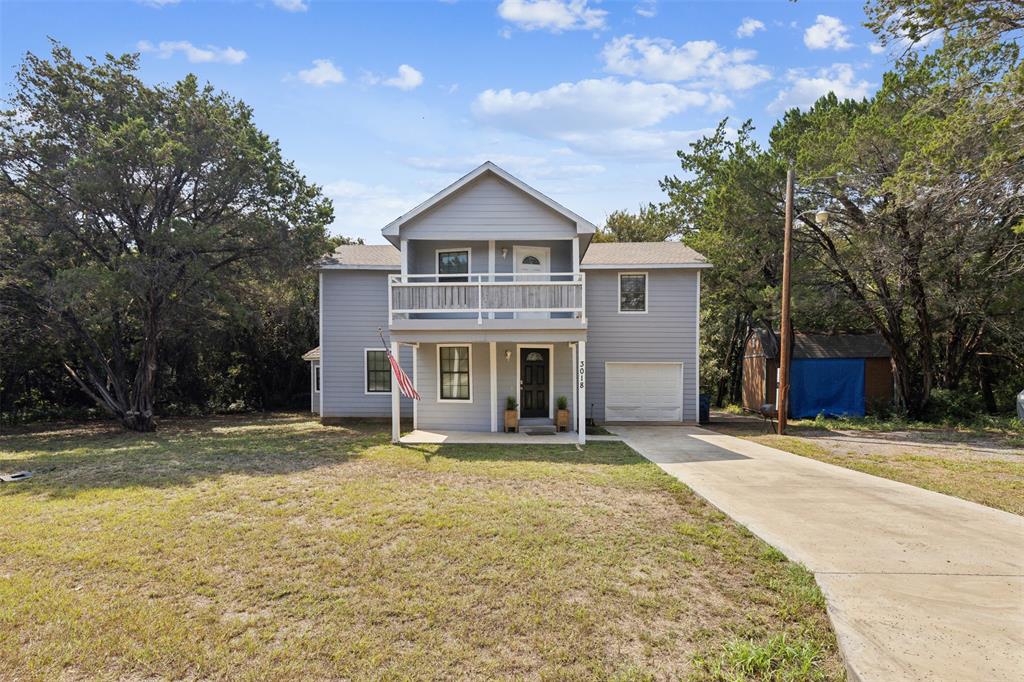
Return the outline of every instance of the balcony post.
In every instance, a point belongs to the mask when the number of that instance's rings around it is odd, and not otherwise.
[[[489,240],[488,244],[489,254],[489,281],[493,283],[496,279],[495,275],[496,265],[495,240]],[[488,319],[494,319],[494,313],[492,312],[488,314]]]
[[[387,276],[387,286],[388,308],[388,319],[389,329],[393,322],[393,298],[392,294],[393,280],[393,275],[389,274]]]

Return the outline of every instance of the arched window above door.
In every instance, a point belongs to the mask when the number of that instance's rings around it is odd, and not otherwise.
[[[522,264],[527,265],[534,265],[539,266],[541,264],[538,258],[532,255],[525,256],[522,261]]]

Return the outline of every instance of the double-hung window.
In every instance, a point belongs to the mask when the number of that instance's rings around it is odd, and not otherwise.
[[[443,401],[471,401],[471,358],[470,345],[440,345],[438,349],[438,400]]]
[[[467,248],[460,250],[446,250],[437,252],[437,272],[439,281],[446,282],[467,282],[470,264],[470,252]]]
[[[619,273],[619,313],[647,313],[647,296],[648,290],[647,273]]]
[[[365,390],[366,394],[379,393],[391,393],[391,370],[386,351],[381,349],[365,349]]]

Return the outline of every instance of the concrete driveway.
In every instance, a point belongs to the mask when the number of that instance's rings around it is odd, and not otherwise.
[[[626,443],[770,544],[813,571],[825,595],[851,678],[867,681],[922,680],[1024,680],[1024,518],[945,495],[804,458],[744,440],[694,427],[654,426],[611,426]]]

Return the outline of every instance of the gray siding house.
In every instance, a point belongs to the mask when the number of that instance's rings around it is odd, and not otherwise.
[[[515,398],[523,422],[551,424],[561,395],[567,399],[577,440],[585,443],[585,421],[695,423],[698,419],[700,274],[709,265],[701,255],[679,243],[591,243],[597,227],[488,161],[382,229],[387,245],[342,245],[320,263],[320,346],[303,356],[310,362],[311,407],[325,422],[352,417],[391,417],[393,440],[399,440],[401,418],[411,418],[416,429],[428,431],[501,431],[507,397]],[[379,331],[422,397],[415,401],[402,396],[393,378]]]

